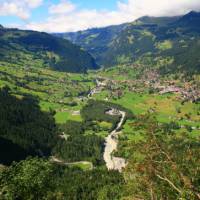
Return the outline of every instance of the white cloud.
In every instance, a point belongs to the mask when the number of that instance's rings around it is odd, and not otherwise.
[[[199,11],[200,9],[200,1],[198,0],[129,0],[128,4],[118,2],[119,7],[122,12],[126,12],[130,14],[133,14],[134,17],[140,17],[145,15],[156,16],[168,16],[181,15],[192,10],[196,10]]]
[[[69,1],[68,1],[62,0],[64,1],[60,1],[62,2],[56,5],[54,5],[54,4],[50,6],[49,11],[50,14],[59,15],[63,14],[67,14],[75,10],[76,6],[72,3]]]
[[[43,0],[24,0],[25,4],[30,8],[34,8],[32,9],[39,7],[41,4],[42,6]],[[20,2],[23,2],[23,0],[20,0]]]
[[[29,12],[28,12],[21,7],[20,8],[17,4],[10,2],[11,3],[7,2],[4,2],[4,3],[0,5],[0,15],[3,16],[8,16],[10,15],[17,16],[22,19],[26,19],[29,18]]]
[[[80,9],[69,0],[62,0],[59,4],[51,5],[49,9],[49,17],[45,20],[38,23],[32,22],[27,24],[25,28],[37,30],[41,31],[54,32],[61,32],[74,31],[81,30],[93,27],[99,27],[118,24],[133,21],[138,18],[145,15],[156,16],[170,16],[181,15],[193,10],[200,11],[200,0],[130,0],[126,3],[119,1],[117,3],[117,9],[114,11],[103,10],[87,9]]]
[[[24,20],[28,19],[30,16],[31,9],[37,8],[37,7],[41,5],[43,0],[0,0],[0,16],[16,16]]]

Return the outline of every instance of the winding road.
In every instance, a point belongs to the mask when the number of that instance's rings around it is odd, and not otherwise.
[[[125,119],[126,113],[122,111],[118,111],[120,116],[121,116],[119,123],[118,123],[116,128],[106,137],[105,142],[105,148],[103,157],[107,167],[110,170],[117,170],[121,172],[124,167],[126,166],[126,162],[124,158],[115,157],[112,155],[115,150],[116,152],[118,143],[118,137],[120,133],[119,129],[121,128],[123,123]],[[115,114],[110,114],[113,115],[117,115]]]

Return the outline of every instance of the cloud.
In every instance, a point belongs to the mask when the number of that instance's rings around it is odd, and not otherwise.
[[[49,17],[45,21],[28,23],[25,28],[37,30],[41,31],[54,32],[61,32],[74,31],[81,30],[94,27],[99,27],[118,24],[126,22],[130,22],[142,16],[148,15],[151,16],[170,16],[181,15],[186,13],[192,10],[199,11],[200,9],[200,0],[128,0],[127,4],[120,1],[117,2],[117,9],[113,11],[104,10],[86,9],[80,9],[74,4],[69,0],[62,0],[60,3],[50,6],[49,11]]]
[[[28,7],[33,9],[38,7],[42,5],[43,1],[44,0],[24,0],[25,3]],[[20,2],[23,2],[23,0],[20,0]]]
[[[67,14],[75,10],[76,6],[72,3],[69,1],[68,1],[62,0],[64,1],[60,1],[62,2],[56,5],[54,5],[54,4],[50,6],[49,11],[50,14],[58,15]]]
[[[156,16],[170,16],[181,15],[193,10],[199,11],[200,9],[200,1],[198,0],[150,0],[129,0],[127,4],[119,2],[118,1],[118,6],[122,12],[126,12],[130,14],[133,14],[134,17],[140,17],[145,15]]]
[[[31,10],[36,8],[42,4],[42,0],[0,0],[0,16],[16,16],[23,20],[29,19]]]

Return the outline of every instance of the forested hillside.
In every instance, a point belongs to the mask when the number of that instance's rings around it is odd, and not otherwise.
[[[101,30],[101,35],[105,33],[105,36],[113,35],[104,43],[101,39],[97,40],[100,34],[94,35],[93,30],[91,30],[75,33],[63,34],[63,36],[69,39],[73,42],[80,45],[91,53],[97,60],[101,64],[106,67],[110,67],[116,65],[122,65],[124,64],[129,65],[136,64],[150,66],[155,69],[159,69],[161,73],[172,73],[176,71],[183,71],[191,73],[199,73],[200,68],[199,57],[200,47],[199,43],[200,39],[200,14],[196,12],[190,12],[184,16],[176,17],[143,17],[129,24],[120,25],[117,32],[112,30],[112,26]],[[107,32],[109,29],[109,35]]]
[[[110,66],[120,64],[129,64],[134,63],[146,65],[150,66],[153,68],[159,68],[161,71],[166,73],[169,72],[173,73],[177,71],[184,71],[188,72],[199,73],[200,68],[199,57],[199,52],[200,44],[199,46],[200,32],[199,28],[200,20],[200,14],[198,13],[192,12],[180,18],[178,18],[175,22],[174,19],[170,23],[164,19],[159,19],[164,22],[157,22],[157,20],[144,20],[144,22],[139,20],[129,26],[119,34],[111,44],[105,58],[105,65]]]
[[[0,126],[0,139],[1,145],[0,162],[3,164],[10,164],[13,160],[17,161],[25,158],[29,155],[36,156],[48,156],[51,154],[51,150],[56,143],[56,128],[55,121],[53,117],[50,113],[40,111],[37,99],[30,96],[20,97],[16,98],[16,97],[10,94],[9,88],[6,87],[0,90],[0,111],[1,115]]]
[[[9,29],[1,27],[0,30],[0,57],[1,61],[3,61],[28,67],[37,67],[50,68],[61,71],[74,72],[85,72],[89,69],[97,69],[98,67],[94,60],[88,53],[84,51],[79,47],[66,40],[58,38],[46,33],[31,31],[26,31],[15,29]]]
[[[121,25],[111,26],[103,28],[95,28],[83,31],[67,33],[57,33],[53,35],[63,38],[64,38],[73,42],[73,43],[78,45],[82,47],[87,51],[91,53],[95,59],[97,63],[102,64],[103,62],[102,58],[106,51],[108,50],[110,41],[112,41],[127,25],[128,24],[123,24]]]

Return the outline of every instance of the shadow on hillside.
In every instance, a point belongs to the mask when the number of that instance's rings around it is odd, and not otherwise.
[[[23,159],[27,156],[49,156],[53,147],[54,147],[56,140],[56,126],[54,118],[51,113],[41,111],[39,105],[39,101],[35,98],[29,95],[22,98],[18,98],[10,93],[9,88],[5,87],[0,90],[0,160],[2,163],[9,164],[13,161]]]

